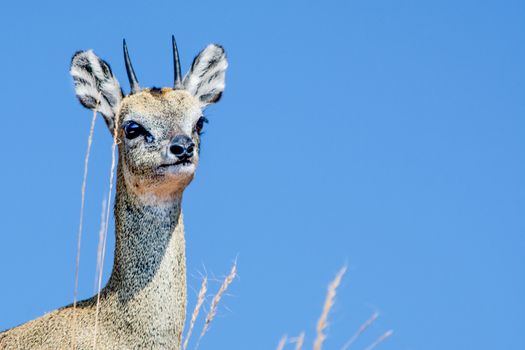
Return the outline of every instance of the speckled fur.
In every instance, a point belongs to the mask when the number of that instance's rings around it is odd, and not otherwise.
[[[168,151],[170,142],[176,135],[184,134],[192,138],[198,149],[200,137],[194,125],[202,115],[202,108],[215,101],[209,95],[204,99],[183,89],[164,88],[160,89],[145,89],[135,94],[123,97],[119,104],[106,108],[104,117],[109,126],[118,125],[118,147],[119,151],[115,211],[116,237],[115,258],[111,277],[101,293],[96,345],[98,349],[180,349],[181,339],[186,313],[186,267],[184,229],[181,205],[183,191],[193,178],[198,161],[198,151],[192,159],[192,163],[184,168],[173,167],[159,168],[160,164],[172,162],[177,159]],[[0,349],[71,349],[74,337],[76,349],[93,349],[96,302],[95,296],[78,303],[76,309],[71,305],[61,308],[30,322],[0,333]],[[140,123],[155,139],[149,144],[141,137],[130,140],[125,138],[122,126],[130,120]],[[221,95],[224,85],[224,72],[213,89]],[[116,94],[121,92],[113,87],[116,81],[112,75],[106,76]],[[221,49],[224,71],[227,64],[222,47],[214,46]],[[75,314],[77,327],[72,327]]]

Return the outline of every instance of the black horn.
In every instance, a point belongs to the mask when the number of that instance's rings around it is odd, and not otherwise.
[[[130,59],[125,39],[123,39],[123,45],[125,64],[128,77],[131,89],[131,94],[138,92],[140,89],[139,84],[137,79]]]
[[[182,85],[181,70],[178,51],[177,46],[174,35],[172,35],[173,58],[174,66],[174,88],[182,88]]]

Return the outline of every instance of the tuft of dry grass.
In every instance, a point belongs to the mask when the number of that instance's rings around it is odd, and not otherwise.
[[[110,172],[109,179],[109,192],[108,194],[106,215],[104,229],[104,237],[102,247],[102,252],[100,262],[100,267],[98,285],[97,301],[96,305],[95,320],[94,334],[93,345],[93,350],[96,350],[96,345],[98,325],[98,317],[100,306],[100,295],[102,283],[103,266],[105,254],[107,235],[109,219],[110,215],[111,201],[113,185],[113,180],[115,171],[116,159],[116,150],[118,133],[118,129],[119,121],[116,117],[113,132],[112,159]]]
[[[204,326],[200,335],[196,348],[199,346],[200,341],[208,330],[211,323],[216,315],[218,305],[221,299],[228,288],[235,278],[237,274],[237,262],[235,261],[230,272],[223,281],[223,282],[219,290],[212,300],[211,307],[206,317]]]
[[[101,263],[102,249],[102,247],[104,239],[104,233],[106,232],[105,227],[106,200],[105,197],[102,201],[101,218],[101,220],[99,232],[99,239],[97,251],[96,269],[94,283],[94,293],[98,293],[98,282]]]
[[[389,330],[383,334],[378,338],[370,345],[364,350],[371,350],[375,348],[384,341],[388,338],[393,334],[393,330]]]
[[[280,340],[276,349],[277,350],[283,350],[284,346],[285,346],[288,339],[287,335],[284,335]]]
[[[314,342],[313,350],[321,350],[323,343],[326,338],[326,334],[324,332],[328,324],[327,321],[328,315],[334,304],[337,290],[341,282],[343,276],[347,269],[345,265],[336,275],[333,281],[329,284],[327,293],[325,301],[321,315],[318,321],[316,329],[317,331],[317,336]]]
[[[93,115],[90,128],[86,153],[85,155],[83,179],[81,189],[81,200],[79,225],[77,236],[77,248],[75,272],[74,285],[73,315],[72,334],[72,349],[76,349],[76,326],[77,316],[75,311],[77,304],[78,283],[80,262],[81,247],[81,243],[83,227],[85,200],[85,193],[87,182],[89,164],[89,160],[97,114],[97,110],[100,102],[100,92],[97,97],[95,109],[93,111]]]
[[[198,296],[197,302],[191,317],[190,325],[187,332],[183,346],[183,350],[186,350],[188,345],[189,340],[191,336],[196,320],[199,314],[201,308],[204,302],[207,290],[207,277],[204,277],[202,282]]]
[[[298,337],[296,340],[296,343],[295,350],[301,350],[304,343],[305,334],[303,331]]]
[[[357,339],[366,329],[370,327],[379,316],[379,314],[376,310],[371,316],[371,317],[364,322],[359,328],[356,332],[345,344],[341,349],[342,350],[347,350]]]
[[[321,350],[323,343],[326,338],[325,330],[328,326],[328,316],[334,305],[337,291],[346,272],[347,268],[344,265],[338,272],[333,280],[330,282],[320,318],[318,320],[316,329],[317,335],[313,345],[313,350]],[[344,345],[340,350],[348,350],[354,343],[377,319],[380,315],[376,310],[366,321],[362,323],[360,327]],[[277,349],[282,349],[287,341],[291,343],[295,343],[295,350],[301,350],[303,346],[305,337],[305,333],[303,332],[296,338],[287,339],[286,336],[282,338]],[[372,350],[392,335],[394,331],[390,330],[379,337],[364,350]]]

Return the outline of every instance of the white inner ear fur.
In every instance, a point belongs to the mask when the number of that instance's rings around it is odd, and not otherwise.
[[[91,109],[97,109],[106,119],[109,125],[112,124],[122,97],[119,82],[112,74],[109,66],[106,67],[106,73],[102,65],[104,62],[98,58],[92,49],[75,55],[72,62],[70,72],[75,82],[75,87],[76,95],[84,106]],[[90,67],[91,71],[87,70],[86,67]]]
[[[202,51],[195,59],[190,70],[186,75],[183,82],[185,89],[198,99],[202,107],[217,101],[224,90],[225,86],[225,72],[228,66],[224,50],[221,46],[211,44]]]

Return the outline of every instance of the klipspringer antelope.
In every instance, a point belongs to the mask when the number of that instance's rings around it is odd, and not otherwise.
[[[124,55],[131,91],[128,95],[124,95],[108,64],[90,51],[80,51],[73,56],[70,71],[74,81],[76,94],[82,105],[101,114],[118,144],[118,158],[115,207],[116,242],[113,269],[107,285],[101,291],[98,313],[96,296],[78,303],[74,309],[72,305],[61,308],[30,322],[0,333],[0,349],[52,349],[63,348],[92,349],[94,344],[100,349],[179,349],[186,311],[186,266],[184,228],[181,206],[183,192],[193,178],[199,161],[200,137],[206,119],[203,114],[204,108],[218,101],[224,89],[227,64],[224,48],[211,44],[196,56],[188,73],[182,78],[177,47],[173,38],[175,81],[173,88],[140,88],[124,41]],[[95,343],[95,319],[98,319]]]

